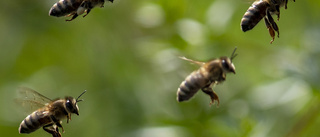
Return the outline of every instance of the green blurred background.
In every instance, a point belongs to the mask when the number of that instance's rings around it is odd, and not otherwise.
[[[263,21],[252,30],[245,33],[240,30],[240,20],[253,1],[247,0],[125,0],[115,0],[114,3],[106,2],[103,8],[94,8],[86,18],[79,17],[71,22],[66,22],[64,17],[59,18],[47,16],[49,10],[56,0],[1,0],[0,5],[0,102],[0,128],[1,136],[20,137],[51,137],[41,129],[29,135],[19,135],[18,130],[19,124],[28,114],[14,104],[15,92],[19,86],[29,87],[52,99],[68,95],[76,97],[86,89],[87,93],[82,98],[86,101],[79,103],[80,116],[73,115],[71,122],[62,121],[65,131],[61,136],[68,137],[206,137],[261,137],[302,136],[309,137],[320,136],[320,94],[320,0],[304,0],[289,1],[287,10],[281,9],[281,18],[277,22],[280,29],[280,38],[276,38],[273,44],[268,44],[271,39]],[[220,107],[209,106],[210,98],[200,91],[189,102],[177,103],[176,98],[177,89],[186,76],[199,67],[177,57],[184,56],[195,60],[206,61],[216,57],[230,56],[235,46],[239,55],[234,59],[237,75],[229,74],[226,81],[214,88],[220,98]]]

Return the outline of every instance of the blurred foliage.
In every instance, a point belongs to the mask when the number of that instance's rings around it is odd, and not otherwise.
[[[63,122],[65,133],[61,134],[66,137],[183,137],[222,137],[247,136],[251,137],[304,136],[319,136],[320,116],[320,82],[320,1],[316,0],[289,2],[287,11],[282,7],[280,21],[277,22],[280,29],[280,38],[276,38],[273,44],[268,44],[271,39],[262,21],[254,29],[245,33],[240,30],[240,20],[252,1],[220,0],[207,1],[183,0],[115,0],[114,3],[106,2],[104,8],[94,8],[86,18],[79,17],[71,22],[65,22],[66,17],[57,18],[48,16],[49,9],[57,1],[49,0],[42,1],[36,0],[23,1],[1,1],[0,24],[0,98],[0,131],[3,136],[19,137],[28,136],[36,137],[51,136],[41,129],[29,135],[18,135],[18,125],[28,114],[23,113],[13,102],[18,86],[30,87],[53,99],[69,95],[76,97],[84,90],[89,91],[83,96],[84,102],[79,103],[80,116],[75,115],[70,123]],[[178,56],[185,56],[192,59],[203,61],[222,56],[229,56],[236,46],[238,55],[234,60],[237,75],[229,74],[226,81],[214,88],[220,98],[220,107],[209,106],[210,98],[199,91],[189,102],[177,103],[176,98],[177,88],[187,75],[198,67],[178,58]]]

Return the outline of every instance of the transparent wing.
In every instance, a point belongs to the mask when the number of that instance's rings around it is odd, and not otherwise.
[[[18,97],[15,101],[27,112],[31,112],[43,107],[48,103],[53,101],[52,100],[48,98],[43,95],[42,95],[34,90],[26,87],[19,87],[18,91]]]
[[[189,59],[185,57],[178,57],[182,59],[190,62],[198,65],[201,66],[205,64],[205,62],[202,62]]]

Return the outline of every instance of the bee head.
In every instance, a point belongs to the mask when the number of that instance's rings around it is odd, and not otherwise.
[[[223,71],[227,73],[231,72],[235,74],[235,68],[232,62],[231,63],[231,59],[227,57],[222,57],[220,58]]]
[[[237,48],[235,48],[230,58],[226,57],[222,57],[220,58],[221,60],[222,67],[225,72],[231,72],[235,74],[235,68],[232,62],[232,59],[236,57],[238,55],[236,54],[235,53],[235,52]]]
[[[66,101],[65,105],[68,112],[69,113],[74,113],[78,115],[79,115],[79,109],[77,103],[84,100],[80,99],[79,101],[79,99],[86,91],[86,90],[81,94],[80,95],[77,99],[76,99],[72,97],[66,97]]]

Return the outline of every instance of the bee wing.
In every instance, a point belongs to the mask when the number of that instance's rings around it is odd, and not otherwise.
[[[18,90],[18,97],[15,101],[22,107],[23,107],[24,110],[28,112],[31,112],[40,108],[44,107],[47,103],[52,102],[52,100],[39,93],[32,89],[24,87],[20,87]]]
[[[202,62],[189,59],[185,57],[178,57],[182,59],[190,62],[196,64],[200,66],[202,66],[206,63],[204,62]]]

